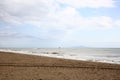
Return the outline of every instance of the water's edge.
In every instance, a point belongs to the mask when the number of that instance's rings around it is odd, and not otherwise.
[[[9,52],[17,53],[26,54],[32,55],[45,56],[50,57],[61,58],[65,59],[80,60],[87,61],[100,62],[109,63],[116,64],[120,64],[120,49],[92,49],[86,48],[88,49],[84,48],[86,49],[75,49],[71,48],[67,49],[66,48],[60,49],[55,48],[53,49],[48,49],[32,48],[26,48],[28,49],[24,48],[21,49],[15,48],[14,49],[12,48],[8,49],[0,49],[0,51]]]

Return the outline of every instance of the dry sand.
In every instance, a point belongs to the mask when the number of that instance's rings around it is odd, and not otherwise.
[[[95,62],[80,61],[76,60],[71,60],[61,59],[53,58],[38,56],[29,55],[21,54],[12,53],[4,52],[0,52],[0,80],[120,80],[120,65],[116,64],[101,63]]]

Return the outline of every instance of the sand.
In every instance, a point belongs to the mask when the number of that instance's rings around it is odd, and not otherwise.
[[[112,64],[96,62],[81,61],[77,60],[72,60],[62,59],[46,57],[41,56],[37,56],[22,54],[6,52],[0,52],[0,80],[120,80],[120,65],[118,64]]]

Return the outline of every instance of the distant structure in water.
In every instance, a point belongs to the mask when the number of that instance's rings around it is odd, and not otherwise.
[[[58,51],[61,52],[61,47],[58,47]]]

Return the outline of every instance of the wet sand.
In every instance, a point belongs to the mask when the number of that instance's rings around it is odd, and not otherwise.
[[[60,59],[56,58],[45,57],[41,56],[37,56],[22,54],[6,52],[0,52],[0,80],[120,80],[120,65],[116,64],[112,64],[96,62],[83,61],[75,60]]]

